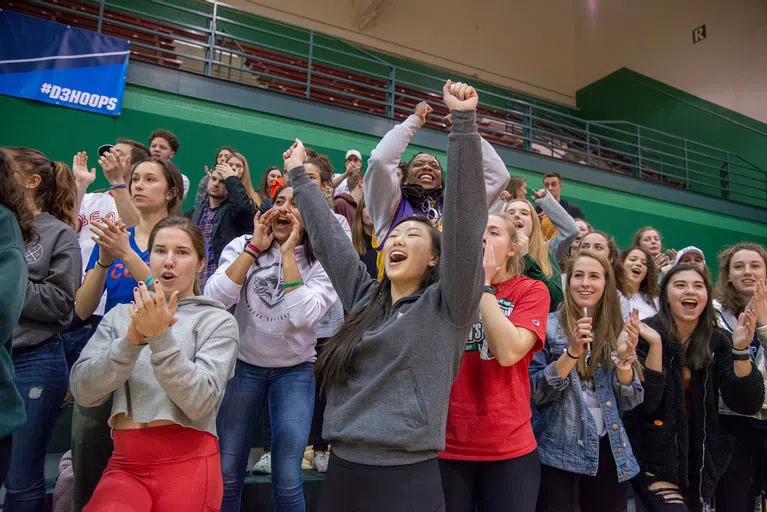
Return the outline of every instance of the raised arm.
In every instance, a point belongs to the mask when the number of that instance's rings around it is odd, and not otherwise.
[[[394,127],[385,135],[371,153],[363,180],[367,211],[373,223],[376,240],[383,240],[401,197],[400,186],[396,174],[396,169],[404,152],[418,129],[422,127],[428,115],[432,110],[428,104],[421,102],[416,107],[415,113],[411,115],[402,123]]]
[[[493,205],[508,185],[510,177],[507,167],[495,150],[492,145],[483,138],[481,138],[481,148],[483,161],[484,177],[485,181],[488,207]]]
[[[365,264],[361,262],[351,241],[331,210],[321,191],[309,178],[302,164],[303,158],[299,155],[286,159],[286,167],[292,167],[288,174],[290,184],[293,188],[293,194],[299,209],[304,227],[310,239],[315,255],[327,274],[346,311],[351,312],[360,302],[366,302],[379,284],[369,276]],[[286,155],[296,151],[303,152],[303,146],[298,139],[296,143]]]
[[[113,149],[105,153],[99,158],[99,162],[110,185],[111,196],[114,198],[119,217],[126,227],[132,227],[137,225],[139,221],[139,213],[134,203],[130,194],[129,171],[129,155],[119,156]]]
[[[127,315],[128,305],[118,305],[107,313],[88,342],[71,371],[70,384],[72,393],[77,403],[84,407],[92,407],[103,404],[116,389],[124,383],[129,376],[144,346],[131,344],[126,333],[117,333],[113,327],[113,318],[117,315]]]
[[[543,189],[532,193],[536,196],[535,204],[540,207],[550,220],[558,232],[549,242],[549,252],[553,254],[558,261],[562,259],[565,255],[578,234],[578,227],[574,220],[547,190]]]
[[[446,186],[444,194],[444,209],[440,273],[442,278],[439,282],[441,296],[445,306],[448,319],[458,326],[468,325],[475,319],[482,293],[484,273],[482,266],[483,245],[482,240],[488,217],[484,182],[482,178],[482,165],[481,142],[476,123],[476,109],[478,98],[476,91],[471,87],[461,83],[452,84],[449,80],[443,88],[444,101],[452,113],[452,130],[448,138],[448,152]]]

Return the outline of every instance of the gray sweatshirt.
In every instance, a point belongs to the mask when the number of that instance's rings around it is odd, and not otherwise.
[[[465,341],[474,322],[478,321],[478,309],[483,287],[482,239],[487,220],[487,201],[483,178],[481,144],[473,112],[453,111],[453,127],[448,146],[447,185],[444,196],[444,210],[439,282],[395,303],[388,318],[383,318],[362,336],[353,358],[355,372],[347,382],[328,389],[323,436],[333,442],[333,450],[342,459],[357,463],[385,466],[416,463],[436,457],[445,444],[445,431],[450,390],[457,375]],[[379,285],[370,275],[348,238],[333,217],[320,190],[310,180],[302,166],[289,172],[295,197],[317,258],[322,263],[347,312],[364,308]]]
[[[234,318],[220,302],[201,296],[192,296],[179,299],[176,315],[179,321],[164,333],[147,339],[148,345],[137,346],[128,342],[126,333],[130,323],[128,304],[120,304],[106,314],[71,370],[70,382],[72,394],[80,406],[91,407],[103,404],[110,396],[114,398],[109,422],[113,427],[116,414],[127,413],[135,422],[150,422],[156,420],[170,420],[180,425],[216,435],[216,417],[228,380],[233,374],[238,348],[238,328]]]
[[[367,170],[363,178],[366,208],[375,228],[375,240],[380,241],[384,240],[401,197],[400,184],[396,176],[396,169],[404,152],[418,129],[423,125],[422,119],[415,115],[410,115],[404,122],[394,127],[384,136],[370,155]],[[476,176],[477,184],[484,182],[486,193],[482,200],[485,209],[497,199],[508,184],[510,176],[504,163],[495,150],[489,143],[480,137],[481,145],[481,163],[484,173]]]
[[[34,221],[40,239],[25,246],[25,257],[28,267],[28,279],[22,313],[13,335],[13,348],[36,345],[66,330],[71,322],[75,295],[81,281],[81,255],[77,236],[72,228],[46,212],[36,215]]]
[[[548,241],[549,249],[550,253],[554,254],[557,261],[560,261],[565,255],[578,234],[578,227],[574,220],[569,214],[549,192],[543,198],[535,200],[535,205],[540,207],[558,231],[556,235]]]

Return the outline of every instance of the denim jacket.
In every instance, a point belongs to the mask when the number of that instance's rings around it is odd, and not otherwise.
[[[529,368],[533,409],[533,427],[536,435],[541,463],[570,472],[595,476],[599,466],[599,438],[595,421],[583,400],[581,389],[581,381],[575,367],[566,379],[559,378],[555,364],[568,346],[568,339],[560,325],[559,312],[553,312],[548,317],[546,341],[542,350],[536,353]],[[612,451],[616,463],[618,482],[624,482],[635,476],[639,469],[621,419],[623,413],[632,409],[643,401],[644,391],[636,372],[630,385],[619,384],[613,363],[607,360],[599,364],[594,373],[594,381],[597,395],[604,418]]]

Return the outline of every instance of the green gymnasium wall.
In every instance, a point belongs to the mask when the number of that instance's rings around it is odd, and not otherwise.
[[[24,145],[40,149],[52,159],[70,163],[74,152],[85,150],[89,153],[91,167],[95,164],[96,149],[102,144],[112,142],[118,137],[128,137],[145,142],[151,131],[157,128],[170,129],[180,138],[181,147],[174,161],[190,179],[193,189],[204,173],[203,167],[212,163],[216,149],[224,145],[233,145],[248,158],[254,184],[268,165],[281,165],[281,154],[296,137],[328,156],[337,169],[342,169],[345,151],[352,148],[360,149],[365,159],[378,141],[376,137],[288,119],[130,85],[126,88],[122,115],[116,118],[4,96],[0,96],[0,110],[7,121],[0,126],[0,146]],[[629,246],[634,231],[645,225],[654,225],[663,233],[665,246],[679,248],[692,244],[699,245],[705,252],[709,262],[713,263],[715,254],[724,247],[742,240],[751,240],[767,245],[767,225],[722,214],[670,203],[566,179],[563,196],[580,205],[593,225],[614,235],[620,247]],[[528,180],[528,188],[540,187],[543,169],[521,169],[509,167],[510,173],[524,175]],[[417,151],[427,149],[413,146],[405,154],[406,159]],[[185,210],[192,207],[193,191],[184,203]],[[105,180],[100,176],[93,188],[106,186]],[[434,152],[444,164],[444,152]]]

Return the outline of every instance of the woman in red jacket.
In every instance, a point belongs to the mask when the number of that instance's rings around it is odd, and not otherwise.
[[[446,449],[440,455],[440,468],[447,512],[491,512],[512,510],[516,512],[535,511],[541,469],[531,423],[529,365],[534,353],[542,348],[545,337],[550,298],[545,283],[522,276],[523,262],[517,251],[518,241],[513,217],[509,213],[490,214],[483,239],[484,247],[485,290],[480,303],[480,320],[473,328],[467,341],[459,373],[451,391],[446,434]]]

